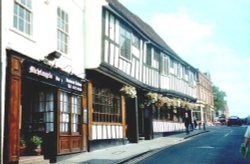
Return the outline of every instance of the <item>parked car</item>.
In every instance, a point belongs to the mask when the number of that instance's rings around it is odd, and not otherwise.
[[[232,116],[228,118],[227,126],[228,125],[229,126],[236,125],[241,126],[242,124],[241,119],[239,117],[235,116]]]

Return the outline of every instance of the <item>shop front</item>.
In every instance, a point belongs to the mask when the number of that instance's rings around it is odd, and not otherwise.
[[[128,130],[130,130],[130,125],[127,124],[126,117],[127,110],[133,110],[131,109],[126,109],[128,103],[122,95],[120,91],[122,84],[119,82],[109,77],[95,71],[87,70],[87,79],[89,80],[88,85],[88,102],[89,110],[88,114],[89,114],[88,120],[89,130],[89,151],[100,149],[113,146],[126,144],[127,140],[130,136],[128,134]]]
[[[87,115],[86,80],[80,78],[74,75],[69,74],[57,68],[52,67],[46,64],[41,61],[37,61],[13,51],[8,51],[8,61],[6,81],[6,100],[5,117],[4,148],[4,160],[6,163],[17,162],[22,155],[37,155],[37,148],[36,144],[41,146],[39,153],[52,162],[58,161],[67,155],[79,152],[87,151]],[[25,143],[24,151],[21,147],[20,143]]]

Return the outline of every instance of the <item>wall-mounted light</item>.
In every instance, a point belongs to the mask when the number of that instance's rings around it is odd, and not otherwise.
[[[45,58],[51,61],[56,60],[54,59],[59,59],[60,58],[62,54],[60,52],[56,51],[50,53],[46,56],[45,57]]]

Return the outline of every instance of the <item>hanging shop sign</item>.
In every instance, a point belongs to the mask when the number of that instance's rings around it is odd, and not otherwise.
[[[83,90],[83,88],[82,79],[75,76],[59,70],[60,69],[52,68],[51,67],[41,63],[29,61],[30,60],[24,60],[23,63],[23,72],[26,78],[27,78],[38,81],[44,83],[64,89],[68,91],[73,92],[81,93]]]

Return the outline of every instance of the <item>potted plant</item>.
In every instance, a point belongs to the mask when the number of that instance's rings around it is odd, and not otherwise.
[[[23,136],[21,136],[20,139],[20,156],[24,155],[24,152],[26,148],[26,142]]]
[[[31,142],[34,146],[34,151],[35,151],[37,155],[41,155],[41,145],[43,141],[41,137],[36,135],[32,136],[32,138],[30,140]]]

